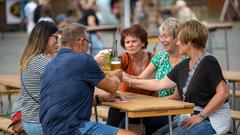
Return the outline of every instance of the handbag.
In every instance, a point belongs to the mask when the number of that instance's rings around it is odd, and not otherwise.
[[[12,129],[16,135],[25,135],[26,133],[23,128],[22,125],[22,115],[20,111],[17,112],[13,115],[11,119],[12,119],[13,122],[8,126],[8,128],[12,127]],[[37,103],[40,104],[38,100],[33,97],[26,88],[23,81],[22,76],[22,71],[20,75],[21,77],[21,79],[22,85],[24,89],[31,98],[32,99]],[[39,109],[38,107],[37,109]]]
[[[12,127],[12,131],[13,130],[15,135],[25,135],[26,133],[23,128],[22,125],[22,116],[20,111],[16,112],[12,117],[11,116],[12,122],[8,127],[8,129]]]

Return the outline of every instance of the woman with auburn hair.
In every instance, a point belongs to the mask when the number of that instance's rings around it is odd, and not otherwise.
[[[205,46],[208,36],[208,31],[206,27],[198,21],[194,20],[190,20],[185,23],[178,29],[177,34],[177,45],[178,45],[180,54],[183,54],[189,56],[189,58],[184,60],[180,63],[174,67],[174,69],[170,72],[161,80],[147,80],[132,78],[125,73],[123,73],[123,81],[130,84],[134,87],[147,89],[152,91],[156,91],[160,89],[166,89],[171,88],[176,86],[178,90],[176,90],[172,98],[188,102],[194,103],[195,105],[193,114],[183,114],[178,116],[173,122],[173,134],[183,135],[188,134],[192,135],[209,134],[225,134],[229,130],[230,126],[230,108],[228,100],[229,94],[229,89],[223,76],[221,68],[217,60],[214,56],[208,54],[205,50]],[[169,128],[166,126],[160,129],[161,134],[166,134]]]
[[[122,30],[120,42],[123,49],[125,49],[126,50],[122,53],[121,60],[121,69],[131,75],[136,76],[140,75],[143,70],[147,67],[150,62],[151,59],[154,55],[154,53],[145,51],[148,45],[148,35],[146,31],[141,25],[137,24],[135,24],[128,28]],[[110,108],[109,111],[108,115],[107,124],[113,126],[118,127],[122,127],[122,123],[124,119],[125,114],[118,109]],[[133,88],[126,83],[122,82],[119,87],[119,90],[122,91],[130,92],[140,94],[155,96],[155,92],[142,89],[138,88],[139,89]],[[130,119],[130,130],[132,130],[136,132],[138,132],[139,128],[135,128],[140,124],[140,119]]]
[[[43,135],[42,129],[41,125],[39,121],[39,106],[40,84],[40,79],[46,65],[55,55],[58,48],[57,44],[58,34],[58,29],[56,25],[52,22],[46,21],[41,21],[36,24],[31,33],[20,62],[20,81],[21,85],[20,92],[18,98],[15,104],[19,103],[20,109],[17,111],[20,111],[22,115],[22,124],[23,128],[28,135]]]

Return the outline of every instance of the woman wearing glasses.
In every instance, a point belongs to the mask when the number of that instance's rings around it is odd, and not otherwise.
[[[40,83],[40,78],[46,65],[55,55],[58,49],[57,43],[58,37],[58,29],[56,25],[52,22],[46,21],[39,21],[33,29],[31,33],[20,62],[20,80],[21,86],[20,90],[19,101],[21,102],[19,111],[22,113],[22,124],[23,128],[28,135],[43,135],[42,129],[41,125],[39,121],[39,105]]]
[[[174,68],[174,66],[186,58],[185,56],[179,53],[179,50],[176,44],[177,43],[177,39],[176,34],[178,28],[180,27],[181,23],[179,20],[172,17],[169,18],[163,22],[159,28],[159,34],[160,32],[159,38],[161,43],[163,47],[163,50],[158,53],[152,58],[150,63],[146,68],[137,78],[142,78],[140,79],[148,78],[152,78],[154,77],[150,75],[155,75],[155,79],[161,80],[162,79]],[[150,135],[155,132],[155,131],[161,127],[162,127],[168,123],[168,117],[166,116],[162,116],[160,117],[154,117],[146,118],[144,119],[145,129],[145,133],[146,135]],[[158,92],[158,96],[161,97],[171,96],[174,92],[175,87],[170,89],[160,90]]]

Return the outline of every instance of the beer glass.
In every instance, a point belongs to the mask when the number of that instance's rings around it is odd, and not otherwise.
[[[112,71],[118,69],[122,68],[121,67],[121,60],[118,58],[113,58],[115,59],[111,59],[110,64],[111,69]]]

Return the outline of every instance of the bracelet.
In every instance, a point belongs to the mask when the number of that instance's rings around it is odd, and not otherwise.
[[[205,112],[201,111],[199,114],[202,120],[206,119],[205,118]]]
[[[99,95],[95,95],[95,99],[97,104],[101,104],[102,103],[100,99]]]

